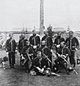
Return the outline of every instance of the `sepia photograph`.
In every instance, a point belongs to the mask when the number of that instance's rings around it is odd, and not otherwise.
[[[80,86],[80,0],[0,0],[0,86]]]

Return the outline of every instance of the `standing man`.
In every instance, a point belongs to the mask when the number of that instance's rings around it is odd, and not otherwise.
[[[52,38],[49,34],[48,31],[45,31],[44,34],[46,34],[42,37],[42,41],[45,41],[47,46],[47,47],[51,49],[53,43]]]
[[[46,31],[44,31],[44,35],[41,40],[42,41],[46,41],[46,40],[48,36],[48,32]]]
[[[51,38],[53,35],[52,26],[50,24],[49,27],[47,29],[48,34]]]
[[[39,46],[40,44],[40,37],[36,35],[36,34],[35,30],[32,31],[33,35],[31,37],[30,35],[29,41],[31,45],[36,46],[34,45]]]
[[[75,50],[79,48],[79,43],[77,38],[75,37],[73,37],[73,31],[70,31],[69,34],[69,38],[66,39],[66,46],[70,49],[71,53],[70,58],[70,63],[74,68],[75,66]]]
[[[8,53],[9,58],[9,62],[10,68],[14,68],[15,60],[15,56],[16,44],[15,40],[13,38],[13,34],[9,34],[9,38],[10,37],[6,42],[6,49]]]
[[[46,40],[47,46],[50,50],[51,49],[53,44],[52,38],[48,33],[48,36]]]
[[[18,50],[21,56],[23,50],[24,44],[24,37],[25,39],[24,35],[21,35],[19,41],[18,46]]]
[[[61,41],[65,41],[65,39],[61,37],[61,33],[59,32],[57,37],[56,38],[54,42],[54,44],[59,45],[60,45]]]

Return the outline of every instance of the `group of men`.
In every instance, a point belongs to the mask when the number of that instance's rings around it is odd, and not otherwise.
[[[49,31],[45,31],[44,34],[44,35],[41,39],[40,36],[36,34],[35,30],[33,30],[33,34],[34,35],[30,36],[29,40],[24,37],[26,36],[22,35],[21,34],[19,41],[17,45],[15,41],[12,37],[12,34],[8,35],[10,36],[10,40],[9,38],[6,43],[6,49],[8,53],[9,51],[9,60],[10,68],[14,68],[15,60],[15,54],[16,46],[20,54],[20,65],[23,65],[25,68],[26,72],[28,72],[34,74],[45,74],[46,70],[52,71],[54,72],[60,69],[60,67],[64,68],[68,74],[68,71],[69,73],[67,66],[66,67],[68,61],[69,59],[70,64],[72,67],[73,69],[75,66],[75,53],[76,49],[80,48],[79,47],[79,43],[76,37],[73,37],[73,33],[71,30],[69,33],[69,37],[65,40],[62,36],[61,38],[61,33],[58,33],[57,37],[54,39],[54,43],[53,41],[53,37]],[[65,64],[66,62],[66,65]]]

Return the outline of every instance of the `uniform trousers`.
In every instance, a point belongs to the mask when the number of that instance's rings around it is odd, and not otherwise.
[[[71,55],[69,56],[70,60],[70,64],[74,66],[72,67],[75,67],[75,51],[73,50],[71,50]]]
[[[10,67],[14,67],[15,61],[15,52],[9,52],[8,57],[9,55],[9,63]]]

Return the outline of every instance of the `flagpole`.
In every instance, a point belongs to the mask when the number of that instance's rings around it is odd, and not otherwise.
[[[40,34],[44,33],[43,32],[44,22],[44,0],[40,0]]]

